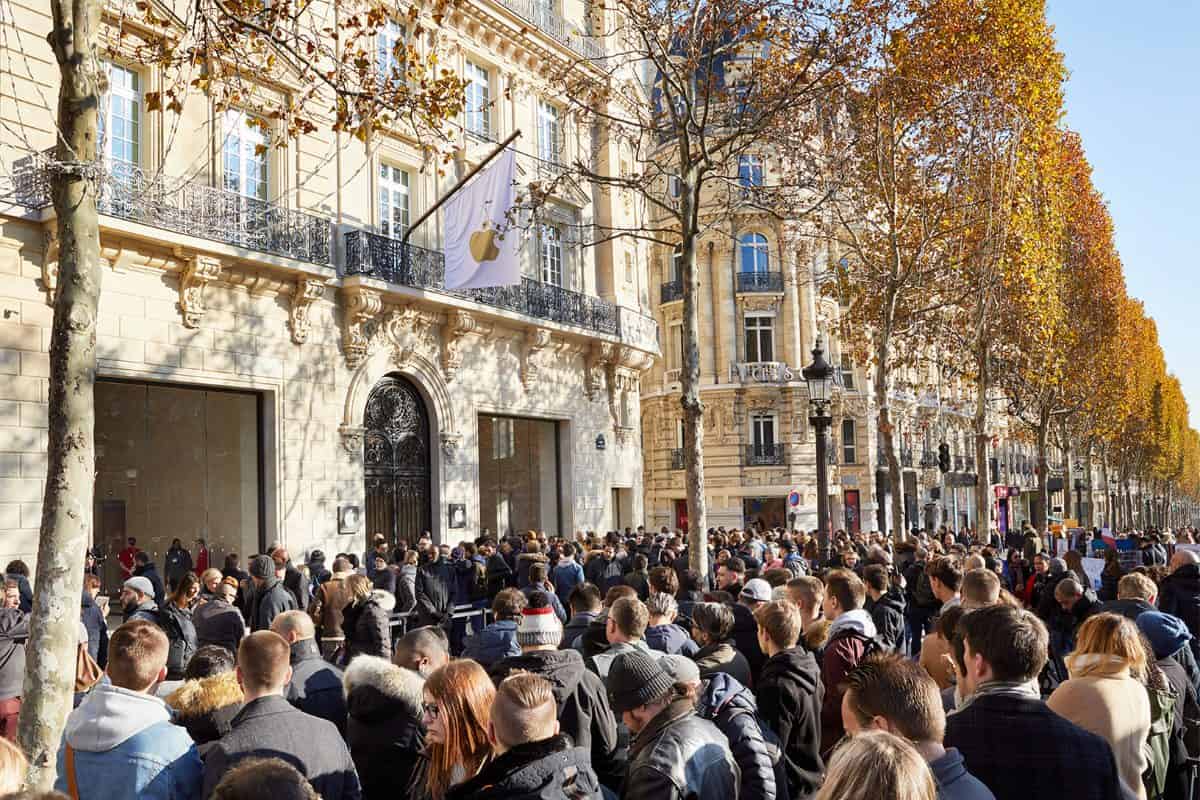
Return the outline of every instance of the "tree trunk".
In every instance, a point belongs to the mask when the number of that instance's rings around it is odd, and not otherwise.
[[[1061,436],[1063,456],[1063,476],[1062,481],[1064,498],[1063,503],[1063,513],[1064,525],[1066,519],[1073,517],[1072,511],[1074,508],[1072,500],[1073,474],[1073,455],[1066,416],[1064,415],[1061,424]]]
[[[703,585],[708,575],[709,564],[708,553],[703,448],[703,407],[700,397],[700,367],[698,302],[700,282],[696,261],[696,229],[693,218],[696,184],[693,176],[689,176],[681,194],[681,214],[683,221],[683,233],[681,245],[683,304],[683,348],[681,373],[683,424],[687,493],[689,566],[699,574]]]
[[[56,757],[67,715],[72,706],[84,558],[92,525],[94,482],[94,400],[96,325],[100,284],[100,248],[94,174],[100,77],[93,45],[99,31],[100,5],[96,0],[50,0],[54,27],[49,39],[60,68],[61,81],[57,114],[60,137],[51,185],[59,240],[59,274],[50,350],[48,461],[29,639],[26,646],[26,662],[18,738],[30,761],[28,784],[33,789],[50,790],[55,777]]]
[[[1048,483],[1048,460],[1047,456],[1050,420],[1048,412],[1042,412],[1036,431],[1037,463],[1037,499],[1033,515],[1034,519],[1034,526],[1041,535],[1048,527],[1049,500]]]
[[[991,495],[990,474],[988,466],[988,447],[990,440],[987,430],[987,395],[990,384],[990,372],[988,356],[985,352],[978,360],[978,373],[976,406],[973,419],[974,439],[974,456],[976,464],[976,480],[974,491],[976,509],[975,520],[976,538],[989,539],[991,526],[990,519]]]
[[[891,418],[887,392],[888,386],[888,375],[887,361],[889,354],[886,338],[881,338],[876,348],[876,363],[874,373],[874,391],[877,410],[877,424],[887,464],[894,541],[898,544],[906,540],[905,524],[902,514],[902,485],[901,466],[895,450],[895,433]]]

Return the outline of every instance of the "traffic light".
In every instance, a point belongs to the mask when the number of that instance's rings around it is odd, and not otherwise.
[[[951,462],[950,449],[948,444],[944,442],[938,446],[938,467],[941,473],[946,473],[950,471],[951,467]]]

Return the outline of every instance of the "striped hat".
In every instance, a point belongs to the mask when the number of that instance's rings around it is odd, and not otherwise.
[[[516,636],[518,644],[523,647],[547,645],[558,646],[561,641],[563,633],[562,625],[554,611],[548,604],[539,607],[531,606],[524,608]]]

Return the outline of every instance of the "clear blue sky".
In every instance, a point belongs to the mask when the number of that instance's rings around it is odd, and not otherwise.
[[[1066,94],[1067,124],[1081,134],[1097,186],[1109,202],[1130,294],[1142,300],[1157,326],[1169,370],[1179,377],[1189,405],[1192,426],[1200,431],[1200,43],[1200,0],[1148,0],[1134,4],[1105,0],[1048,0],[1048,14],[1070,73]]]

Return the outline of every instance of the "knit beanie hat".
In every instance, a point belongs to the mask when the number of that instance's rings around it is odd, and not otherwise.
[[[619,714],[656,701],[672,689],[675,681],[662,668],[656,658],[639,650],[632,650],[617,657],[610,668],[607,683],[611,706],[614,713]]]
[[[550,645],[557,647],[560,643],[563,635],[562,625],[554,611],[548,604],[537,606],[531,604],[523,609],[516,636],[518,644],[523,647],[533,646]]]
[[[1149,642],[1154,652],[1155,660],[1173,655],[1185,646],[1192,638],[1184,622],[1175,616],[1156,611],[1145,611],[1136,617],[1136,625]]]
[[[250,576],[265,579],[275,576],[275,568],[274,563],[270,556],[264,555],[258,555],[251,560],[249,570]]]

